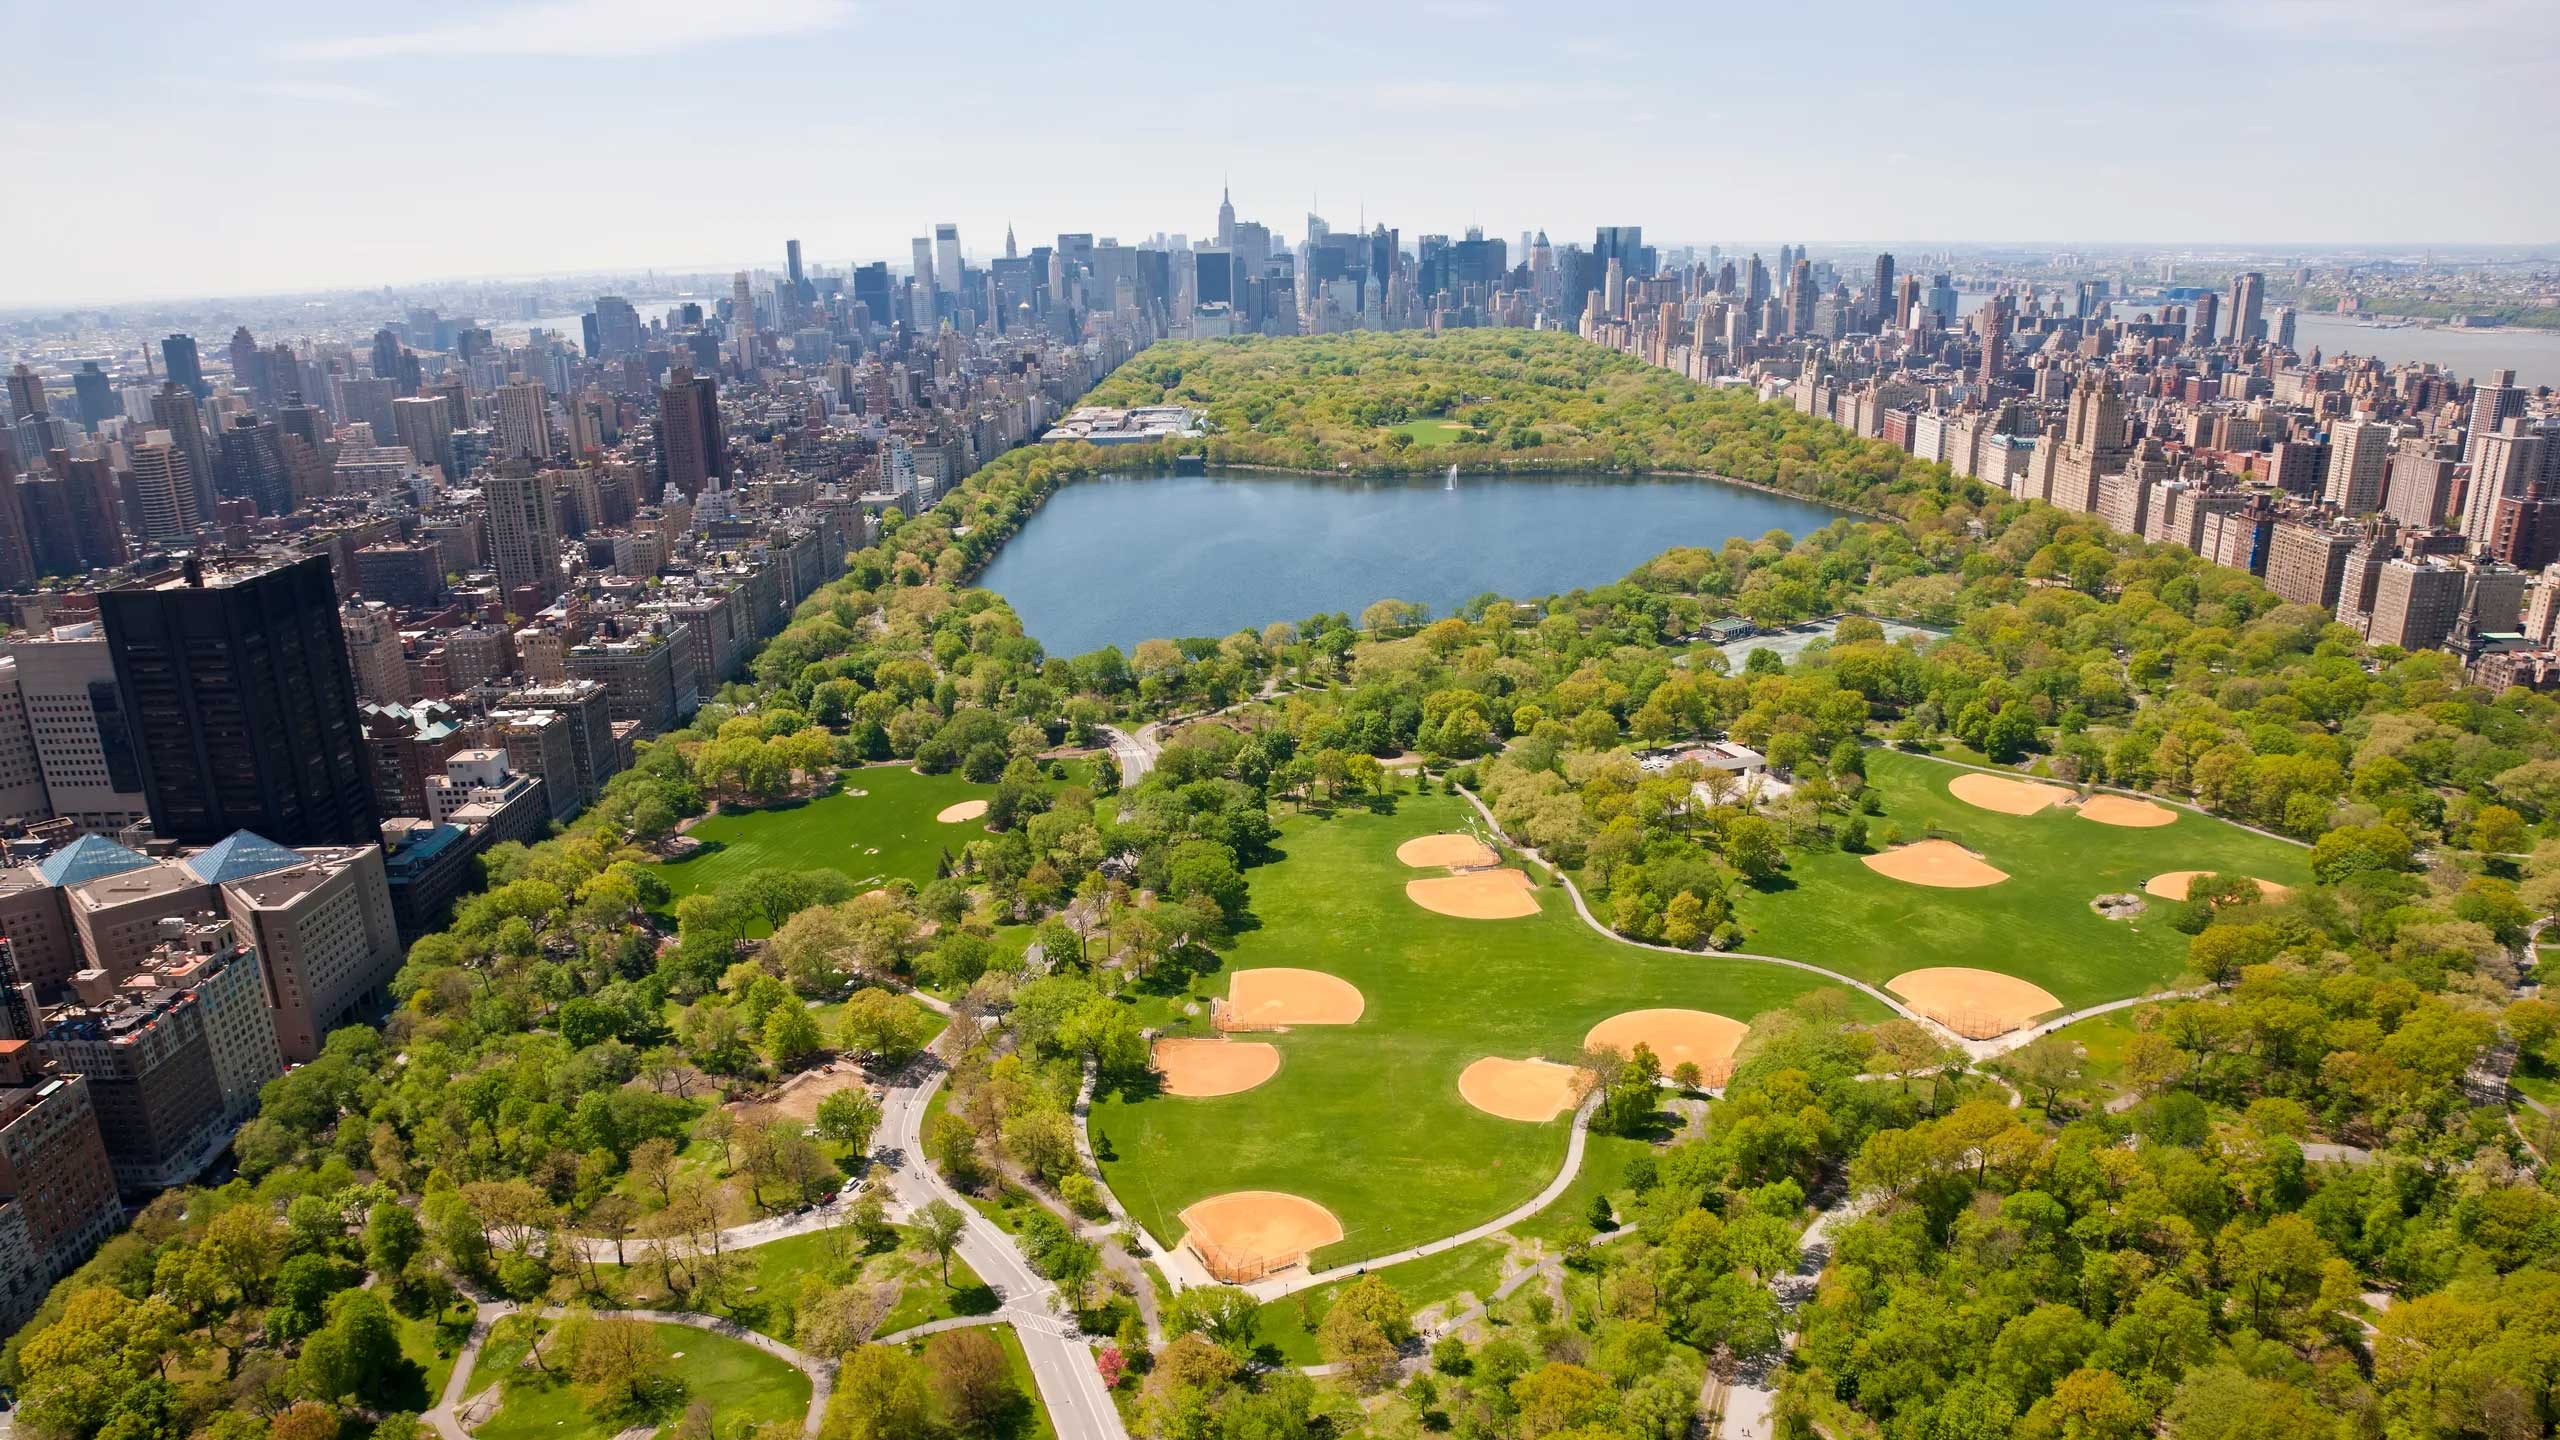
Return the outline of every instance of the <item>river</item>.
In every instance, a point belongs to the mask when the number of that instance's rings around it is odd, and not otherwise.
[[[1488,591],[1521,598],[1611,582],[1673,545],[1719,547],[1730,538],[1816,530],[1843,513],[1809,501],[1701,479],[1630,480],[1596,475],[1478,476],[1396,483],[1214,469],[1205,475],[1109,475],[1073,484],[1054,494],[986,569],[979,583],[1007,597],[1030,632],[1053,654],[1070,655],[1158,636],[1221,635],[1330,610],[1352,612],[1389,597],[1428,604],[1436,616]]]

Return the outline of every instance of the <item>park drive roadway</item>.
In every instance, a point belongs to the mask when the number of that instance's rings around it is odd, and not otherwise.
[[[877,1149],[890,1166],[892,1193],[910,1214],[937,1199],[958,1209],[967,1222],[957,1253],[1003,1300],[999,1316],[1014,1326],[1059,1440],[1128,1440],[1126,1430],[1098,1372],[1095,1355],[1072,1321],[1057,1315],[1058,1292],[1031,1270],[1013,1241],[946,1185],[926,1162],[920,1132],[926,1107],[944,1077],[940,1059],[928,1052],[886,1096]]]

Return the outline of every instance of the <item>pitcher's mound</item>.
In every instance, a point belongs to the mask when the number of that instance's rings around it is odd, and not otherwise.
[[[1498,863],[1499,857],[1493,849],[1471,835],[1456,833],[1445,833],[1419,837],[1406,841],[1397,848],[1396,857],[1401,863],[1414,868],[1450,867],[1455,868],[1487,867]]]
[[[1205,1039],[1162,1039],[1154,1042],[1150,1063],[1163,1076],[1162,1087],[1164,1094],[1186,1097],[1222,1096],[1249,1090],[1268,1080],[1280,1066],[1280,1051],[1268,1043]]]
[[[1192,1251],[1215,1278],[1227,1283],[1246,1283],[1304,1261],[1310,1252],[1345,1238],[1339,1220],[1326,1208],[1303,1198],[1279,1192],[1243,1191],[1206,1198],[1179,1212],[1187,1231],[1181,1243]]]
[[[2177,817],[2176,811],[2149,801],[2114,795],[2094,795],[2081,805],[2078,811],[2082,817],[2099,823],[2131,828],[2155,828],[2173,823]]]
[[[971,800],[954,804],[938,812],[936,819],[942,823],[959,823],[982,818],[990,807],[986,800]]]
[[[1495,869],[1409,881],[1406,887],[1408,898],[1423,908],[1443,915],[1473,919],[1505,919],[1533,917],[1540,910],[1528,876],[1516,869]]]
[[[1920,1013],[1968,1039],[1989,1039],[2023,1027],[2039,1016],[2061,1009],[2061,1002],[2044,989],[2022,979],[1987,970],[1962,967],[1935,967],[1908,971],[1889,980],[1886,986]]]
[[[1221,1029],[1263,1029],[1302,1024],[1349,1024],[1357,1022],[1365,1010],[1365,999],[1356,987],[1338,977],[1314,970],[1281,967],[1239,971],[1231,978],[1230,995],[1218,1018]]]
[[[1980,888],[1998,884],[2011,877],[1961,846],[1947,840],[1929,839],[1861,857],[1864,864],[1877,873],[1903,882],[1935,888]]]
[[[1523,1060],[1487,1056],[1466,1066],[1457,1083],[1462,1098],[1471,1106],[1501,1118],[1543,1123],[1572,1110],[1591,1086],[1594,1077],[1583,1068],[1535,1059]]]
[[[2145,892],[2159,898],[2182,901],[2189,898],[2194,883],[2204,876],[2223,872],[2185,870],[2164,873],[2150,878],[2144,885]],[[2252,877],[2263,897],[2269,900],[2280,900],[2290,894],[2289,887],[2264,879]]]
[[[1979,773],[1967,773],[1951,781],[1948,787],[1954,798],[1976,807],[2011,816],[2030,815],[2072,797],[2075,792],[2067,788]]]
[[[1734,1056],[1749,1027],[1745,1023],[1715,1013],[1675,1008],[1659,1008],[1620,1013],[1591,1028],[1584,1040],[1585,1049],[1631,1054],[1639,1043],[1649,1047],[1659,1061],[1665,1076],[1675,1072],[1684,1062],[1697,1065],[1703,1085],[1720,1086],[1731,1076]]]

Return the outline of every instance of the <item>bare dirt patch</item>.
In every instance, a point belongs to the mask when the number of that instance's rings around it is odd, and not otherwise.
[[[1221,1030],[1277,1028],[1302,1024],[1352,1024],[1359,1020],[1365,1009],[1365,999],[1356,987],[1334,975],[1307,969],[1276,967],[1239,971],[1231,977],[1229,998],[1218,1009],[1217,1022]]]
[[[1278,1048],[1267,1043],[1209,1039],[1161,1039],[1152,1046],[1151,1064],[1161,1074],[1163,1094],[1187,1097],[1211,1097],[1239,1093],[1262,1084],[1278,1071],[1281,1058]]]
[[[1704,1086],[1720,1086],[1730,1077],[1736,1051],[1750,1028],[1746,1023],[1710,1012],[1675,1008],[1656,1008],[1620,1013],[1593,1027],[1584,1038],[1585,1049],[1630,1054],[1639,1043],[1649,1047],[1667,1076],[1685,1063],[1697,1065]]]
[[[1179,1212],[1187,1231],[1181,1243],[1192,1250],[1214,1277],[1229,1283],[1245,1283],[1304,1261],[1312,1251],[1340,1241],[1345,1235],[1337,1216],[1316,1202],[1282,1192],[1242,1191],[1206,1198]]]
[[[2114,795],[2094,795],[2080,805],[2080,817],[2100,823],[2129,828],[2155,828],[2175,823],[2177,811],[2150,801]]]
[[[2159,898],[2182,901],[2188,899],[2194,883],[2205,876],[2219,872],[2184,870],[2163,873],[2150,878],[2143,887],[2146,893]],[[2265,899],[2279,900],[2291,894],[2289,887],[2262,878],[2248,877],[2253,879]]]
[[[861,1067],[851,1060],[838,1060],[821,1067],[796,1074],[783,1084],[770,1100],[734,1108],[763,1120],[786,1119],[804,1126],[815,1123],[818,1104],[828,1096],[843,1091],[864,1088],[864,1077]]]
[[[1470,1063],[1461,1074],[1457,1083],[1462,1099],[1475,1108],[1501,1118],[1542,1123],[1573,1110],[1594,1081],[1591,1073],[1583,1068],[1536,1059],[1518,1060],[1487,1056]]]
[[[1440,914],[1469,919],[1516,919],[1537,915],[1539,908],[1533,887],[1524,872],[1505,868],[1408,881],[1406,890],[1409,899],[1423,908]]]
[[[1965,967],[1931,967],[1906,972],[1887,981],[1887,988],[1910,1004],[1914,1010],[1968,1039],[1989,1039],[2026,1026],[2037,1017],[2061,1009],[2061,1001],[2043,989],[2025,980],[1992,971]]]
[[[936,818],[939,822],[949,824],[961,823],[982,818],[990,808],[986,800],[968,800],[949,806],[938,812]]]
[[[2076,792],[2064,787],[1979,773],[1965,773],[1951,781],[1947,789],[1954,798],[1976,807],[2006,815],[2026,816],[2071,799]]]
[[[1395,851],[1398,861],[1412,868],[1480,868],[1497,864],[1500,858],[1494,850],[1473,836],[1461,833],[1444,833],[1418,837],[1405,842]]]
[[[1907,883],[1936,888],[1980,888],[2002,883],[2011,877],[1974,853],[1948,840],[1929,839],[1861,857],[1864,864],[1876,873]]]

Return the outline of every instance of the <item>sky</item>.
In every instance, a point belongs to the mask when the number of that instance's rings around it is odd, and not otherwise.
[[[0,95],[0,128],[21,160],[0,225],[0,306],[366,287],[474,276],[778,264],[784,239],[800,237],[813,264],[907,258],[910,238],[953,221],[973,258],[1000,253],[1002,235],[1211,233],[1222,176],[1241,214],[1296,239],[1311,203],[1337,228],[1383,219],[1404,233],[1546,229],[1563,240],[1605,223],[1639,223],[1654,242],[2560,243],[2560,190],[2537,176],[2533,157],[2560,120],[2560,31],[2545,0],[2129,0],[2108,4],[1555,4],[1550,0],[1300,0],[1285,6],[993,0],[443,0],[431,6],[308,0],[130,0],[113,8],[0,3],[0,51],[18,61]]]

